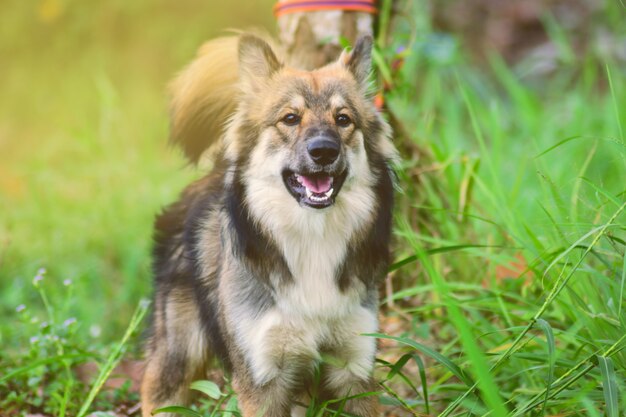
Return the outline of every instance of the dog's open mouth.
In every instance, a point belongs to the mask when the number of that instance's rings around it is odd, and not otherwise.
[[[299,203],[313,208],[320,209],[332,205],[346,177],[346,171],[338,175],[332,175],[324,172],[314,173],[298,173],[286,169],[283,173],[283,179],[287,189]]]

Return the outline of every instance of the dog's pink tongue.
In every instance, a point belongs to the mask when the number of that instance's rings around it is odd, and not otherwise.
[[[318,194],[325,193],[329,191],[332,185],[332,177],[328,176],[313,177],[301,176],[302,182],[307,188],[313,192]]]

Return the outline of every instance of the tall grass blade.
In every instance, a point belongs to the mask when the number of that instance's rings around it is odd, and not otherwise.
[[[609,65],[606,63],[606,68],[607,76],[612,97],[616,121],[619,131],[620,138],[623,142],[624,138],[620,116],[617,97],[614,86],[611,74]]]
[[[336,399],[328,400],[321,404],[319,412],[315,417],[320,417],[330,415],[352,417],[359,417],[352,414],[342,410],[346,402],[350,400],[374,396],[379,396],[381,392],[375,391],[371,391],[369,392],[365,392],[358,394],[345,396],[345,397]],[[331,405],[338,405],[339,405],[338,409],[327,408]]]
[[[567,143],[573,140],[582,138],[582,136],[580,135],[575,135],[566,138],[558,142],[557,143],[538,154],[533,157],[535,159],[539,158],[542,156],[559,147],[566,143]]]
[[[469,386],[473,385],[473,382],[469,376],[459,368],[456,364],[446,357],[438,352],[426,346],[411,339],[403,337],[392,336],[380,333],[371,333],[363,335],[384,339],[392,340],[411,347],[420,352],[434,359],[443,365],[458,378],[467,385]]]
[[[615,371],[611,358],[603,356],[597,356],[598,364],[602,377],[602,383],[606,409],[605,409],[607,417],[618,417],[619,411],[618,398],[618,389]]]
[[[497,245],[487,245],[465,244],[457,245],[433,248],[425,251],[427,255],[431,255],[456,251],[473,248],[487,248],[510,249],[514,249],[503,246]],[[396,270],[410,263],[416,262],[418,259],[418,255],[411,255],[394,263],[390,266],[388,271],[391,272]]]
[[[579,195],[582,183],[584,176],[588,169],[596,153],[598,146],[598,140],[595,140],[592,147],[588,153],[581,167],[577,176],[578,177],[574,184],[570,199],[571,206],[570,209],[570,215],[571,221],[575,222],[578,221],[578,206],[580,199]]]
[[[597,192],[605,197],[610,201],[617,207],[619,207],[621,203],[621,202],[609,192],[598,186],[588,179],[584,177],[580,177],[582,178],[580,179],[584,181],[589,185]]]
[[[430,406],[428,390],[428,382],[426,377],[425,366],[421,358],[417,355],[413,355],[413,357],[418,366],[421,382],[424,401],[425,410],[426,414],[430,414]]]
[[[402,405],[402,407],[412,414],[412,415],[416,417],[420,417],[422,415],[421,414],[412,409],[412,408],[402,397],[402,396],[397,393],[390,387],[385,383],[384,382],[380,384],[387,393],[393,397],[396,401]]]
[[[581,256],[578,263],[574,269],[578,267],[582,261],[595,245],[602,235],[604,235],[605,231],[610,228],[617,227],[617,225],[613,225],[612,223],[622,210],[626,207],[626,203],[619,208],[616,216],[614,216],[610,222],[592,229],[581,237],[558,255],[553,260],[544,271],[543,276],[545,278],[549,271],[571,252],[575,249],[582,247],[581,243],[591,236],[596,234],[592,242]]]
[[[93,401],[115,367],[121,359],[130,338],[144,318],[148,310],[150,303],[141,299],[134,313],[123,337],[119,344],[113,349],[104,365],[101,367],[100,372],[81,407],[76,417],[83,417],[88,411]]]
[[[417,396],[421,396],[415,385],[412,380],[403,373],[402,369],[411,358],[415,357],[419,361],[419,356],[413,353],[409,353],[404,355],[394,364],[378,359],[377,362],[382,363],[390,368],[390,370],[387,375],[383,382],[391,379],[397,375],[410,387]]]
[[[393,364],[377,358],[377,362],[381,363],[391,368],[383,382],[385,382],[397,375],[411,388],[416,395],[424,398],[426,415],[430,413],[430,407],[428,395],[428,382],[426,377],[425,366],[420,356],[414,353],[408,353],[404,355],[397,361]],[[402,368],[407,364],[410,359],[414,360],[418,367],[422,389],[422,393],[420,393],[411,379],[402,372]]]
[[[622,315],[622,310],[624,303],[624,285],[626,282],[626,255],[624,255],[624,258],[622,266],[622,281],[620,285],[619,292],[619,304],[617,308],[617,317],[625,317],[623,316]]]
[[[546,340],[548,348],[548,353],[549,369],[548,378],[546,386],[546,392],[544,402],[542,408],[542,415],[545,415],[545,413],[549,397],[550,387],[554,378],[555,350],[555,341],[553,332],[551,327],[548,322],[542,319],[537,319],[537,326],[540,327],[546,336]]]

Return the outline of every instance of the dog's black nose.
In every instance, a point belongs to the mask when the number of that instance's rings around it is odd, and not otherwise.
[[[336,141],[325,138],[315,138],[307,146],[307,150],[312,160],[318,164],[323,165],[328,165],[334,162],[338,158],[340,150],[340,145]]]

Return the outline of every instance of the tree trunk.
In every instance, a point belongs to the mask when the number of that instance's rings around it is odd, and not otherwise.
[[[283,14],[278,17],[279,38],[287,53],[291,64],[309,70],[322,66],[336,59],[343,49],[340,40],[344,38],[353,44],[360,35],[373,35],[373,15],[365,12],[336,10],[323,10],[321,11],[306,11]],[[280,0],[280,4],[286,0]]]

